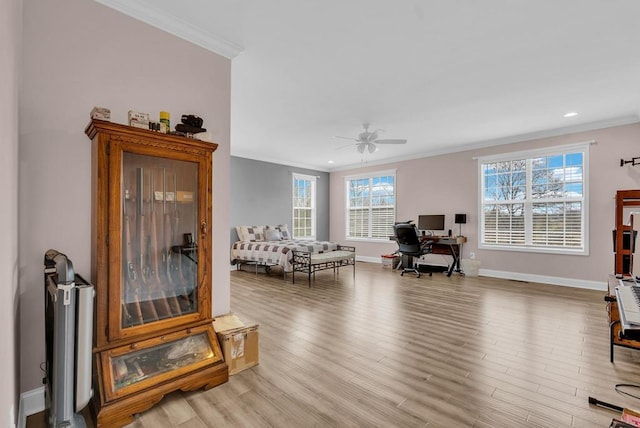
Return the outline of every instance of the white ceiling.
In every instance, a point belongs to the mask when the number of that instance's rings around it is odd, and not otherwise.
[[[407,145],[379,146],[379,151],[365,157],[369,164],[436,154],[640,120],[640,1],[636,0],[340,0],[193,0],[177,2],[170,0],[96,0],[232,59],[231,154],[237,156],[326,170],[361,165],[363,158],[354,147],[339,149],[350,141],[335,139],[336,135],[357,137],[363,121],[386,131],[379,138],[407,138]],[[563,114],[574,111],[580,114],[566,119]]]

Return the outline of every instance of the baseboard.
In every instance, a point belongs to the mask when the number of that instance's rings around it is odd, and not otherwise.
[[[26,417],[41,412],[45,410],[45,388],[44,386],[22,393],[20,396],[19,411],[18,423],[17,428],[26,428]]]
[[[601,291],[605,291],[608,289],[608,285],[606,281],[594,281],[571,278],[549,276],[543,275],[530,274],[486,269],[479,269],[479,275],[483,276],[506,279],[539,283],[563,286]]]
[[[532,282],[554,285],[601,291],[608,291],[608,285],[606,281],[596,281],[584,280],[572,278],[560,277],[532,274],[485,269],[479,269],[479,276],[483,276],[521,281]],[[356,256],[356,261],[361,261],[375,263],[381,263],[381,259],[378,257]]]
[[[356,255],[356,261],[367,262],[373,263],[377,263],[381,264],[382,262],[380,257],[372,257]]]

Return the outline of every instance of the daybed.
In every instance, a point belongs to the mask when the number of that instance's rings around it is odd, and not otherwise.
[[[240,266],[244,264],[264,266],[268,269],[273,266],[280,266],[283,271],[283,275],[286,279],[286,273],[293,272],[294,251],[306,254],[320,254],[339,250],[339,245],[333,242],[296,239],[292,239],[286,224],[277,226],[237,226],[236,230],[238,234],[239,240],[233,244],[231,251],[231,263]],[[355,259],[355,248],[349,247],[354,253],[345,255],[345,259]],[[309,271],[298,263],[298,271]]]

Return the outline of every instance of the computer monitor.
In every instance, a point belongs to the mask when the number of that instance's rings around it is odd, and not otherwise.
[[[419,215],[418,220],[418,229],[425,231],[445,231],[445,215]]]

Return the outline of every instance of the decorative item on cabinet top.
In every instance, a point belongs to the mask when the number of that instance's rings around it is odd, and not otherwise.
[[[93,119],[87,126],[84,133],[92,140],[98,132],[110,134],[118,134],[117,139],[120,140],[125,136],[136,137],[141,137],[151,141],[146,143],[157,146],[160,143],[167,143],[185,146],[186,141],[190,143],[183,150],[196,153],[201,147],[209,151],[213,145],[214,152],[217,148],[218,144],[210,139],[210,132],[204,132],[199,134],[195,134],[192,138],[174,133],[163,134],[159,132],[155,132],[148,129],[134,127],[123,124],[97,119]],[[188,146],[193,146],[197,150],[191,150]],[[195,136],[203,136],[199,139]],[[204,139],[205,135],[209,139]]]

